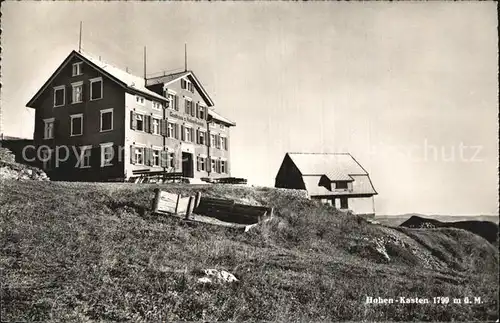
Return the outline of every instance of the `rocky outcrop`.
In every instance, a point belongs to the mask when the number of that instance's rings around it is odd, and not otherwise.
[[[0,179],[30,180],[50,180],[44,171],[35,167],[21,164],[15,162],[15,156],[8,149],[0,147]]]

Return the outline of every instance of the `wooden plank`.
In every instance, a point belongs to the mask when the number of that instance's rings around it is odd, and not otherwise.
[[[185,214],[187,213],[190,199],[190,197],[179,197],[179,198],[176,211],[177,214]]]
[[[208,204],[227,205],[233,205],[235,204],[235,200],[223,199],[212,198],[202,197],[200,200],[200,204]]]
[[[176,213],[176,207],[178,196],[177,194],[167,193],[169,192],[162,191],[158,189],[158,191],[156,192],[154,212],[159,212]]]

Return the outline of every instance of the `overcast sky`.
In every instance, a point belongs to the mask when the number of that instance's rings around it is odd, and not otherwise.
[[[285,152],[351,152],[370,174],[378,195],[375,199],[377,214],[392,214],[415,212],[434,214],[498,214],[497,195],[498,179],[497,114],[498,110],[497,22],[496,3],[411,2],[401,3],[349,2],[294,3],[282,2],[219,3],[67,2],[3,2],[2,7],[2,130],[8,135],[32,138],[34,112],[24,106],[73,48],[78,49],[79,22],[83,21],[83,49],[137,75],[142,75],[143,45],[148,47],[148,73],[184,68],[184,43],[188,46],[188,67],[194,71],[214,101],[217,111],[238,124],[231,130],[232,176],[249,178],[249,183],[272,186]]]

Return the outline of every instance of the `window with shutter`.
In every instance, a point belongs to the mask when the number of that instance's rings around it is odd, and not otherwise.
[[[136,164],[136,158],[135,149],[134,145],[131,145],[130,148],[130,163],[132,164]]]
[[[144,148],[142,147],[135,147],[135,163],[141,165],[145,164],[144,163]]]
[[[226,168],[226,161],[221,160],[220,163],[220,172],[224,174],[227,173]]]
[[[201,171],[206,171],[206,159],[205,157],[201,157],[200,160],[201,164],[200,169],[201,167]]]
[[[200,157],[197,157],[197,171],[200,171],[200,165],[201,161],[200,163]]]
[[[131,129],[135,130],[136,128],[137,130],[137,122],[136,118],[135,113],[134,111],[131,111],[130,117],[131,125]]]
[[[172,151],[172,153],[168,153],[168,165],[167,167],[175,168],[175,155]]]
[[[136,113],[135,115],[136,125],[136,130],[143,131],[145,130],[145,124],[144,126],[145,121],[144,120],[144,116]]]

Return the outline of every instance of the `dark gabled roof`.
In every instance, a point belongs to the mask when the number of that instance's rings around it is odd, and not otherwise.
[[[151,98],[154,98],[162,101],[166,101],[166,98],[146,88],[144,78],[133,75],[110,64],[97,59],[86,53],[78,52],[73,50],[66,58],[51,76],[33,97],[26,105],[30,108],[34,102],[49,85],[65,66],[70,62],[73,57],[77,57],[126,89],[131,91],[140,93]]]
[[[377,194],[365,169],[355,160],[353,156],[348,153],[286,153],[299,170],[302,175],[303,181],[310,196],[333,195],[364,195]],[[349,181],[353,182],[353,190],[350,192],[333,192],[319,185],[320,180],[322,176],[326,176],[331,181]]]
[[[208,106],[213,107],[214,103],[196,76],[193,71],[189,70],[189,71],[178,72],[155,77],[147,78],[146,83],[147,86],[150,86],[158,84],[163,84],[167,85],[180,79],[187,76],[191,76],[194,81],[195,85],[200,92],[202,96],[205,100]]]

